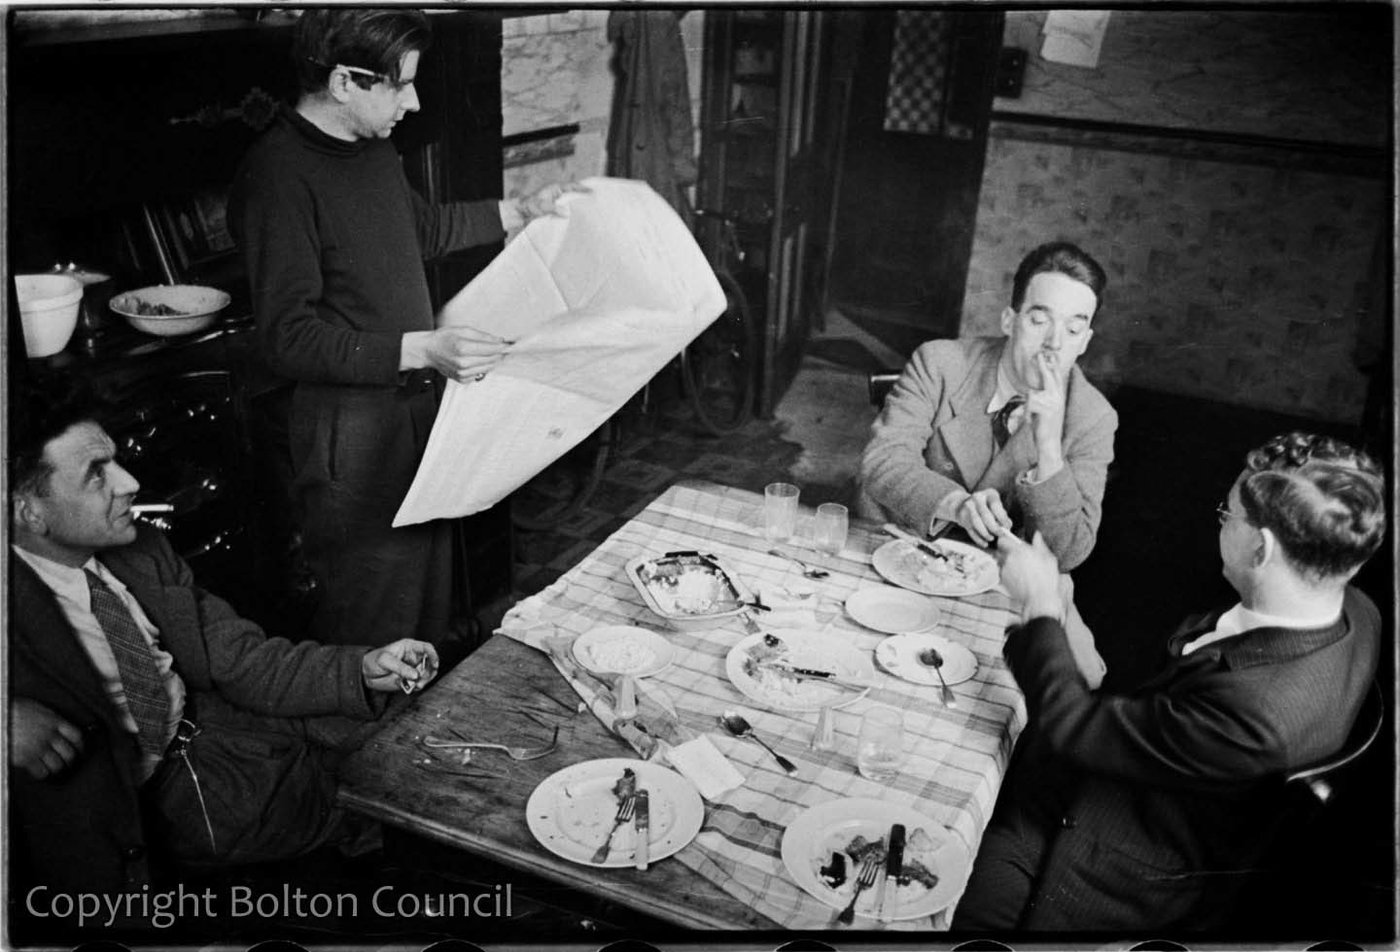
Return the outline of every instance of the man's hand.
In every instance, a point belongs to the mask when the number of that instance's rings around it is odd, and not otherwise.
[[[563,183],[556,183],[544,186],[531,195],[515,199],[514,206],[522,225],[538,217],[560,214],[559,200],[565,195],[572,193],[589,193],[589,189],[574,180]]]
[[[389,692],[401,690],[407,694],[424,687],[436,676],[439,660],[435,648],[429,643],[412,639],[402,639],[386,646],[366,652],[362,660],[362,675],[366,687],[372,691]]]
[[[1041,389],[1029,391],[1026,406],[1037,451],[1036,479],[1041,482],[1064,467],[1062,444],[1066,397],[1064,373],[1057,358],[1042,350],[1034,358],[1039,369],[1042,383]]]
[[[1041,533],[1036,532],[1032,543],[1026,543],[1009,533],[999,536],[997,550],[998,558],[1001,564],[1001,584],[1010,593],[1013,602],[1021,604],[1022,622],[1044,616],[1063,621],[1066,611],[1059,567],[1055,556],[1047,546]]]
[[[973,539],[986,547],[1003,534],[1009,534],[1012,528],[1012,521],[1005,508],[996,489],[988,488],[972,493],[955,509],[954,520],[965,529]]]
[[[498,364],[513,343],[494,335],[468,327],[443,327],[432,331],[410,332],[402,336],[400,370],[430,368],[451,379],[461,382],[481,379]]]
[[[41,703],[27,698],[19,697],[11,700],[9,709],[10,723],[10,766],[23,770],[31,777],[41,780],[61,772],[75,761],[83,749],[82,732]]]

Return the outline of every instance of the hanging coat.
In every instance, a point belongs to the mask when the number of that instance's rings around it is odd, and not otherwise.
[[[617,51],[613,62],[616,80],[608,138],[608,175],[646,181],[690,223],[689,201],[684,191],[697,177],[692,116],[685,51],[679,26],[683,11],[665,10],[615,10],[608,15],[607,34]]]

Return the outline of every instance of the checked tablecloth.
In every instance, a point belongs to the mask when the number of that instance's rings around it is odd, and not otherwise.
[[[876,666],[875,687],[867,696],[834,712],[835,750],[809,749],[818,714],[775,711],[758,707],[733,686],[725,675],[725,655],[750,632],[738,617],[710,630],[674,631],[649,611],[623,571],[629,559],[691,549],[717,554],[749,587],[761,591],[813,591],[817,594],[761,619],[765,628],[815,631],[820,627],[870,653],[885,635],[863,628],[842,611],[820,624],[810,604],[832,606],[862,587],[887,585],[871,565],[871,553],[889,539],[867,524],[853,522],[847,547],[835,558],[810,547],[812,512],[800,513],[796,535],[781,550],[832,573],[825,581],[808,581],[791,561],[768,554],[772,544],[762,536],[762,496],[702,482],[673,485],[549,588],[517,605],[502,623],[501,633],[538,645],[541,631],[553,638],[575,636],[601,625],[630,624],[658,631],[675,647],[674,664],[644,682],[641,692],[673,707],[684,734],[706,734],[746,777],[743,785],[708,802],[702,831],[673,858],[786,929],[829,929],[835,911],[802,890],[785,870],[780,851],[784,830],[805,808],[843,797],[873,797],[907,805],[952,830],[974,856],[991,813],[1015,739],[1026,719],[1023,699],[1001,657],[1004,628],[1013,618],[1006,595],[999,590],[960,599],[938,598],[938,633],[971,649],[979,666],[972,680],[956,685],[957,708],[943,707],[937,689],[896,679]],[[874,703],[903,711],[911,756],[895,781],[888,785],[868,781],[857,773],[855,756],[861,713]],[[759,745],[727,736],[716,722],[725,708],[744,710],[755,730],[800,768],[788,776]],[[931,918],[886,925],[893,928],[946,929],[951,908]],[[608,724],[608,701],[571,677],[571,683]],[[857,917],[855,928],[877,928],[875,921]]]

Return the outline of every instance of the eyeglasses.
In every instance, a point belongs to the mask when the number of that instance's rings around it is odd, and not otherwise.
[[[1226,525],[1231,518],[1245,518],[1244,514],[1232,512],[1229,508],[1227,503],[1220,503],[1215,508],[1219,524],[1222,527]]]
[[[414,85],[415,80],[395,81],[385,74],[364,68],[341,64],[328,65],[307,57],[307,61],[321,68],[329,70],[342,69],[351,74],[368,78],[371,86],[382,81],[389,85],[397,92],[402,91],[410,86]]]

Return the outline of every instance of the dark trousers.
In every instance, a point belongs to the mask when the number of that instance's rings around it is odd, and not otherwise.
[[[392,520],[412,482],[432,427],[438,403],[435,385],[427,372],[414,372],[400,387],[353,387],[298,384],[293,395],[289,429],[294,501],[306,559],[321,591],[308,636],[325,643],[383,645],[407,636],[440,643],[446,636],[452,605],[452,525],[445,520],[392,529]]]
[[[296,857],[327,843],[350,841],[356,829],[349,815],[335,804],[337,767],[346,755],[359,747],[380,723],[333,716],[309,718],[281,718],[257,715],[231,705],[215,694],[200,694],[197,705],[200,733],[187,745],[186,760],[169,755],[144,788],[152,804],[160,849],[179,864],[190,867],[209,867],[267,862]]]

